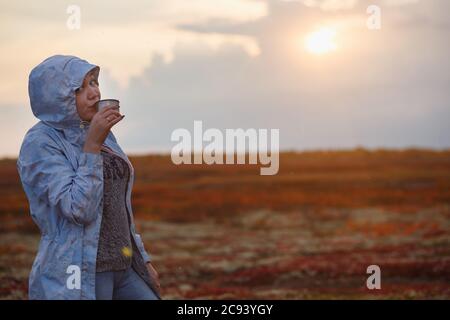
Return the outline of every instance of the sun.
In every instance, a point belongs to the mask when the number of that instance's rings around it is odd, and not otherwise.
[[[305,46],[308,51],[313,54],[320,55],[326,54],[336,50],[337,46],[335,42],[336,30],[328,27],[324,27],[308,35],[305,39]]]

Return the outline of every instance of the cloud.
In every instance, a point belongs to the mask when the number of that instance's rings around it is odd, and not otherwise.
[[[287,2],[291,3],[294,2],[300,3],[308,7],[320,8],[321,10],[328,11],[349,10],[353,9],[359,5],[364,5],[366,6],[375,4],[376,5],[399,6],[416,3],[421,0],[374,0],[325,0],[278,0],[283,2]]]
[[[131,81],[125,100],[128,107],[132,131],[123,132],[123,142],[133,151],[144,151],[154,148],[167,150],[171,147],[170,132],[181,127],[191,129],[194,120],[203,120],[206,127],[229,128],[280,128],[281,148],[308,148],[351,147],[356,145],[401,147],[418,145],[433,147],[450,147],[450,129],[446,126],[449,110],[450,93],[446,89],[450,80],[448,69],[450,64],[446,58],[450,51],[444,40],[448,35],[445,31],[437,32],[426,27],[389,29],[397,23],[392,20],[386,20],[384,32],[372,33],[362,24],[347,30],[358,44],[348,48],[341,48],[341,54],[319,62],[300,51],[292,54],[287,29],[301,34],[307,31],[309,23],[318,19],[334,19],[336,14],[299,5],[290,7],[272,2],[268,16],[257,21],[237,24],[214,20],[207,23],[178,26],[199,33],[221,33],[253,35],[262,50],[260,55],[251,57],[238,46],[225,44],[215,51],[201,46],[180,44],[175,47],[173,60],[166,64],[160,56],[155,56],[152,66]],[[396,14],[388,13],[387,18],[396,19]]]
[[[0,16],[0,49],[2,53],[0,81],[0,104],[20,104],[26,102],[27,93],[25,89],[29,71],[36,65],[47,57],[58,53],[77,55],[108,68],[111,74],[122,87],[126,86],[130,77],[139,74],[151,61],[152,54],[162,54],[167,62],[173,57],[173,47],[177,41],[190,42],[203,42],[214,48],[225,42],[236,43],[244,47],[249,54],[258,54],[258,48],[250,37],[215,34],[201,34],[177,29],[176,25],[185,23],[202,22],[211,19],[224,19],[235,22],[255,20],[267,14],[266,2],[246,0],[187,0],[136,0],[131,4],[120,1],[108,1],[104,0],[94,1],[81,0],[76,2],[43,0],[38,2],[0,0],[1,11]],[[77,30],[69,30],[65,24],[70,15],[66,10],[69,5],[78,5],[81,13],[81,28]]]
[[[318,7],[323,10],[336,10],[351,9],[355,6],[358,1],[359,0],[303,0],[303,4],[310,7]]]

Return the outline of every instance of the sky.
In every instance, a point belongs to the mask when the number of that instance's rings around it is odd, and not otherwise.
[[[450,0],[204,0],[102,1],[0,1],[0,112],[3,122],[1,128],[0,157],[16,157],[24,135],[38,120],[32,114],[27,90],[29,71],[44,59],[55,54],[69,54],[78,56],[101,67],[100,84],[103,98],[118,98],[121,102],[121,110],[127,117],[112,129],[122,147],[128,154],[143,154],[153,152],[168,152],[176,144],[169,139],[176,128],[186,128],[192,132],[194,120],[202,120],[204,128],[231,129],[235,128],[280,129],[280,150],[336,149],[360,147],[373,148],[426,148],[445,149],[450,147]],[[80,11],[80,29],[68,28],[68,22],[74,11],[67,11],[70,5],[76,5]],[[372,4],[380,9],[379,29],[368,28],[367,21],[374,18],[373,11],[367,11]]]

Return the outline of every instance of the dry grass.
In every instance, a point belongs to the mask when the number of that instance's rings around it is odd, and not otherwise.
[[[396,151],[368,151],[360,149],[351,151],[285,153],[281,155],[279,175],[273,176],[259,176],[259,166],[243,165],[225,166],[190,165],[174,166],[168,156],[131,157],[136,173],[136,179],[133,191],[133,206],[138,226],[160,272],[165,298],[280,298],[284,299],[345,298],[450,298],[450,152],[416,150]],[[28,273],[35,255],[39,237],[37,230],[28,215],[27,203],[15,170],[15,160],[1,160],[0,165],[1,182],[0,221],[0,298],[25,298]],[[366,266],[377,263],[382,268],[382,290],[374,292],[365,288]]]

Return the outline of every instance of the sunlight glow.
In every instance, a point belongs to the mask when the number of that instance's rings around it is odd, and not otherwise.
[[[337,46],[335,42],[336,30],[331,28],[324,27],[308,35],[305,40],[305,46],[308,51],[313,54],[320,55],[329,53],[336,50]]]

